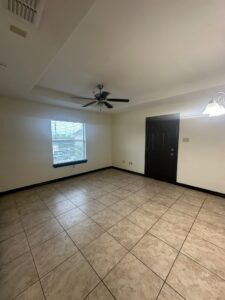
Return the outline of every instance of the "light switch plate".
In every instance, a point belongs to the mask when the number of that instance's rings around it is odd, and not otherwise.
[[[181,140],[184,142],[189,142],[191,140],[187,137],[185,137]]]

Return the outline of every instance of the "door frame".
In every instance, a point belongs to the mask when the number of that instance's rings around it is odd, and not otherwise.
[[[144,176],[147,177],[152,178],[148,176],[147,175],[147,167],[148,153],[149,145],[147,145],[147,123],[151,120],[163,120],[178,120],[178,124],[177,127],[178,131],[177,146],[177,154],[176,171],[176,180],[172,183],[177,183],[177,169],[178,161],[179,145],[180,127],[180,113],[173,113],[175,114],[160,115],[156,116],[146,117],[145,124],[145,167]],[[164,181],[166,180],[161,180]]]

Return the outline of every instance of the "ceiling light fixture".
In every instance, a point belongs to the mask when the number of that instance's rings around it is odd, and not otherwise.
[[[218,95],[217,99],[212,98],[212,99],[207,105],[204,111],[203,110],[203,114],[208,115],[210,117],[218,116],[223,115],[225,115],[225,93],[223,92],[218,92],[219,96]]]

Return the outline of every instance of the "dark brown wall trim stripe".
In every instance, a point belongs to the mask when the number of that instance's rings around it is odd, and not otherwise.
[[[146,176],[144,174],[137,172],[136,172],[129,170],[125,169],[112,166],[112,168],[117,170],[124,171],[128,173],[135,174],[133,175]]]
[[[52,180],[39,183],[14,189],[2,192],[0,192],[0,196],[6,195],[9,194],[20,191],[26,190],[31,188],[36,187],[53,183],[76,177],[85,175],[96,172],[112,168],[112,166],[107,166],[109,167],[106,167],[89,171],[81,173],[68,176],[60,178],[54,179]]]
[[[50,184],[56,182],[62,181],[68,179],[73,178],[84,175],[100,171],[110,169],[114,169],[127,172],[132,174],[142,176],[142,177],[145,176],[145,175],[141,173],[128,170],[125,169],[112,166],[107,166],[109,167],[106,167],[89,171],[82,173],[77,174],[65,177],[52,180],[44,182],[31,185],[23,187],[10,190],[2,192],[0,192],[0,196],[1,196],[24,190],[43,185]],[[209,190],[193,186],[188,185],[181,183],[175,183],[175,185],[182,186],[191,189],[207,193],[225,198],[225,194]]]
[[[185,184],[176,182],[177,183],[171,183],[169,184],[173,184],[184,187],[195,190],[203,192],[217,196],[225,198],[225,194],[214,191],[209,190],[198,187]],[[125,171],[132,174],[143,176],[145,176],[145,175],[141,173],[135,172],[128,170],[120,168],[115,167],[111,167],[118,170]]]
[[[180,183],[176,183],[176,185],[177,185],[191,189],[196,190],[202,192],[203,192],[217,196],[225,198],[225,194],[214,191],[209,190],[198,187],[192,186],[186,184]]]

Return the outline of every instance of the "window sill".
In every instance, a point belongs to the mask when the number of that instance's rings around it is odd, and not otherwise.
[[[73,165],[85,163],[87,163],[88,160],[87,159],[83,159],[85,160],[74,161],[62,163],[57,164],[53,164],[54,169],[55,168],[68,166]]]

